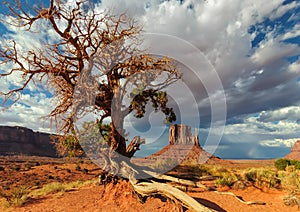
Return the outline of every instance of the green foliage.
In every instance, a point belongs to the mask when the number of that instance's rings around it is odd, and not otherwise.
[[[279,170],[285,170],[285,169],[289,164],[290,166],[290,160],[282,158],[277,160],[274,162],[275,167]]]
[[[56,146],[59,154],[62,155],[66,155],[69,157],[73,157],[82,156],[84,152],[76,136],[74,130],[73,133],[65,136],[56,136],[55,139],[58,140],[58,143],[56,143]]]
[[[216,180],[215,179],[215,183],[216,185],[227,186],[232,186],[234,182],[236,182],[238,179],[238,177],[234,174],[227,172],[226,172],[222,174],[222,177]]]
[[[294,169],[300,170],[300,161],[294,160],[290,160],[290,165],[294,166],[296,168]]]
[[[275,167],[279,170],[285,170],[287,166],[293,165],[297,170],[300,170],[300,161],[287,159],[282,158],[277,160],[274,163]]]
[[[60,137],[57,136],[56,138],[59,142],[57,145],[57,149],[60,154],[62,155],[66,155],[69,157],[79,157],[83,155],[84,151],[79,141],[80,140],[81,142],[85,142],[85,147],[94,148],[95,148],[94,145],[97,144],[103,145],[106,141],[106,144],[111,139],[110,134],[111,128],[110,130],[110,125],[106,124],[102,124],[101,122],[93,123],[95,122],[85,122],[82,129],[80,130],[79,134],[76,135],[75,131],[73,130],[71,134]]]
[[[269,188],[278,186],[280,183],[280,179],[279,181],[277,172],[271,169],[263,168],[253,168],[246,170],[244,174],[245,174],[245,179],[250,182],[254,183],[257,187],[265,187]]]
[[[257,172],[254,170],[250,170],[246,172],[245,175],[245,179],[250,182],[255,182],[257,178]]]
[[[167,123],[172,123],[170,122],[176,121],[176,116],[172,108],[167,107],[168,100],[167,93],[163,91],[159,91],[154,89],[143,90],[139,89],[135,89],[130,95],[132,99],[131,102],[129,109],[129,112],[135,111],[134,117],[138,118],[142,118],[144,115],[146,111],[146,106],[149,101],[151,101],[152,105],[156,113],[159,109],[160,110],[166,115],[165,119]]]
[[[210,167],[208,171],[212,176],[218,177],[222,177],[225,173],[229,173],[229,170],[224,168],[220,166],[212,166],[214,167]]]

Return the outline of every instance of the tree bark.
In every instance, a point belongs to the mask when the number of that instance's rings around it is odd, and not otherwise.
[[[141,150],[139,148],[140,145],[145,143],[145,139],[141,139],[140,136],[135,136],[131,142],[129,144],[126,149],[126,156],[130,158],[133,157],[133,156],[137,150]]]
[[[208,208],[198,202],[193,198],[188,195],[182,191],[178,189],[164,183],[160,183],[151,181],[153,182],[143,182],[135,184],[133,182],[133,186],[134,190],[143,196],[147,196],[157,194],[162,194],[176,201],[180,201],[184,206],[194,211],[199,212],[211,212],[215,211],[215,210]]]

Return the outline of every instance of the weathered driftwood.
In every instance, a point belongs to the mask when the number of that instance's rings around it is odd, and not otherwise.
[[[160,183],[152,181],[150,182],[143,182],[135,184],[134,183],[132,184],[135,191],[139,193],[140,195],[144,196],[148,196],[156,194],[161,194],[167,196],[167,197],[176,201],[179,201],[187,208],[197,212],[211,212],[216,210],[214,210],[206,207],[198,202],[193,198],[188,195],[184,192],[178,189],[164,183]]]
[[[204,185],[199,182],[192,181],[190,180],[182,179],[167,175],[161,174],[157,174],[154,172],[149,171],[145,170],[144,171],[144,172],[158,179],[166,180],[169,181],[180,184],[185,186],[189,186],[193,187],[202,188],[209,190],[209,188],[208,187]]]

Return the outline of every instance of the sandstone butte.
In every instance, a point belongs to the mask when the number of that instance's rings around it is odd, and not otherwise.
[[[298,140],[298,142],[297,140],[292,148],[291,147],[291,152],[285,156],[285,158],[295,160],[299,160],[300,162],[300,140]]]

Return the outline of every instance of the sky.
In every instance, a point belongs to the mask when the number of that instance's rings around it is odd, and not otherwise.
[[[200,129],[199,136],[201,145],[208,151],[222,158],[279,158],[287,154],[294,142],[300,139],[300,20],[300,1],[284,0],[209,0],[205,1],[199,0],[146,0],[104,0],[95,2],[97,10],[102,11],[109,8],[115,15],[126,11],[127,15],[134,18],[143,26],[145,45],[154,54],[170,56],[179,62],[183,75],[183,80],[171,86],[167,91],[178,117],[177,123],[187,124]],[[50,132],[54,129],[49,127],[49,120],[41,118],[48,114],[55,105],[50,93],[41,85],[37,91],[36,85],[32,83],[19,101],[6,110],[0,112],[0,125],[25,126],[32,129],[46,132]],[[168,136],[168,127],[162,123],[162,113],[153,113],[150,109],[143,120],[137,120],[130,116],[125,119],[125,127],[133,135],[137,134],[145,137],[149,144],[143,145],[139,155],[148,154],[159,150],[162,146],[167,144]],[[18,41],[23,48],[29,49],[37,45],[43,33],[52,33],[46,30],[41,33],[32,34],[6,26],[0,24],[0,44],[4,43],[8,35]],[[12,85],[17,85],[20,79],[16,76],[8,79],[0,79],[0,91],[7,91]],[[0,17],[8,13],[0,6]],[[8,67],[0,67],[1,71]],[[72,0],[67,1],[72,4]]]

